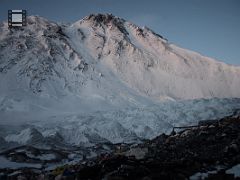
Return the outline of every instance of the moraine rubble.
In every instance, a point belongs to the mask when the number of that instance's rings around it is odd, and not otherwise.
[[[0,175],[1,179],[79,179],[143,179],[218,179],[240,179],[236,172],[239,171],[240,157],[240,116],[237,114],[215,121],[206,123],[202,123],[197,127],[188,128],[170,135],[163,134],[151,140],[148,140],[141,144],[137,145],[115,145],[115,150],[111,153],[103,153],[94,158],[83,161],[73,165],[65,165],[52,170],[44,171],[39,169],[27,168],[11,170],[9,169],[0,169]]]

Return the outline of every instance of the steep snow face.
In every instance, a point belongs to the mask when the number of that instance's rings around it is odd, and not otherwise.
[[[180,99],[189,99],[219,97],[239,97],[240,93],[239,89],[240,83],[240,67],[236,67],[221,63],[193,52],[186,50],[180,48],[167,42],[167,40],[156,34],[147,28],[140,28],[133,24],[111,15],[91,15],[75,23],[67,29],[71,37],[79,37],[74,39],[75,44],[84,44],[95,59],[99,59],[101,63],[107,66],[124,82],[130,87],[144,95],[157,99],[167,98]],[[82,40],[78,40],[81,36]]]
[[[145,102],[150,102],[148,99],[141,96],[132,89],[127,87],[112,71],[102,63],[98,63],[94,56],[88,49],[86,44],[81,41],[81,35],[71,36],[65,26],[59,26],[40,17],[33,16],[28,18],[28,26],[24,28],[8,30],[6,22],[1,28],[0,33],[1,44],[0,47],[0,75],[1,82],[0,95],[0,110],[7,112],[17,111],[18,113],[38,111],[38,109],[51,109],[50,112],[54,112],[53,109],[67,112],[86,111],[91,109],[96,110],[100,110],[106,107],[124,106],[127,104],[131,106],[142,104]],[[75,41],[80,43],[74,44]],[[98,43],[92,42],[93,45]]]
[[[20,144],[40,144],[46,142],[50,143],[54,141],[60,144],[64,142],[72,144],[89,146],[101,142],[133,142],[143,138],[151,138],[162,132],[169,132],[174,124],[190,124],[199,119],[206,119],[228,115],[235,109],[240,108],[239,99],[212,99],[213,97],[226,98],[240,97],[240,67],[231,66],[183,49],[171,44],[165,39],[147,28],[140,28],[135,25],[120,18],[110,15],[97,14],[88,16],[70,26],[58,24],[36,16],[28,17],[28,26],[9,30],[6,23],[0,24],[0,123],[1,127],[0,140],[4,143],[16,142]],[[205,99],[191,101],[200,98],[209,98],[209,101]],[[21,124],[18,128],[8,127]],[[167,104],[163,102],[172,101]],[[174,100],[184,100],[179,102]]]
[[[15,90],[25,91],[29,91],[39,95],[44,98],[64,96],[69,94],[78,95],[81,100],[102,102],[111,102],[109,106],[128,103],[133,104],[142,104],[142,101],[146,101],[145,97],[149,97],[156,100],[169,99],[187,99],[208,98],[217,97],[221,98],[228,97],[240,97],[240,67],[236,67],[221,63],[193,52],[182,49],[174,45],[168,43],[166,39],[156,34],[148,28],[140,28],[133,24],[109,14],[106,15],[98,14],[88,16],[70,26],[61,26],[40,17],[32,16],[28,18],[28,25],[26,28],[16,29],[9,31],[5,22],[0,29],[0,41],[1,39],[0,52],[1,94],[11,91],[15,92]],[[24,108],[29,108],[20,104],[18,107],[13,107],[20,111]],[[3,96],[1,101],[6,101]],[[132,102],[128,102],[130,98]]]

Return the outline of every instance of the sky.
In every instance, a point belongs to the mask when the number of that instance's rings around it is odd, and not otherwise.
[[[147,26],[157,33],[165,37],[168,41],[181,47],[192,50],[226,63],[236,65],[240,65],[240,0],[0,0],[0,21],[7,20],[7,9],[26,9],[29,15],[38,15],[57,22],[74,22],[92,13],[112,13],[112,14],[125,19],[140,26]]]

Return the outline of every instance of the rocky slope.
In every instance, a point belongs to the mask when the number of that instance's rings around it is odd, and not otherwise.
[[[54,170],[42,173],[28,169],[23,169],[11,176],[11,178],[24,177],[24,178],[57,179],[240,179],[239,169],[240,159],[239,153],[240,151],[240,112],[236,114],[216,121],[211,121],[192,128],[190,127],[182,131],[177,132],[170,135],[163,134],[153,139],[138,145],[133,146],[123,145],[116,145],[116,149],[114,153],[103,154],[89,161],[89,160],[82,163],[60,167]],[[12,174],[15,171],[6,169],[1,172]]]

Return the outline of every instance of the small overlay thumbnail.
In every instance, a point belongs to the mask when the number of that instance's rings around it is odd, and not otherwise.
[[[9,28],[16,27],[26,26],[26,19],[27,11],[25,10],[8,10],[8,24]]]

